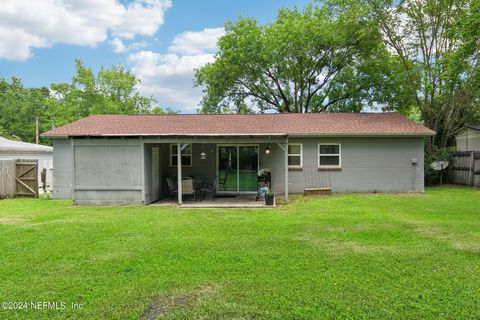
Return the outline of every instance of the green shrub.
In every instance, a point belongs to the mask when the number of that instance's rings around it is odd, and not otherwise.
[[[452,166],[453,156],[455,152],[455,147],[449,147],[447,148],[438,149],[433,151],[429,151],[425,150],[425,159],[424,163],[425,167],[424,169],[425,179],[425,185],[435,185],[440,183],[440,173],[434,170],[430,167],[431,163],[435,161],[445,160],[449,161],[449,166]],[[443,175],[443,183],[448,183],[450,179],[449,174],[449,170],[444,170]]]

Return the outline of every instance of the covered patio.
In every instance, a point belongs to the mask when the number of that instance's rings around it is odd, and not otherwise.
[[[287,136],[278,136],[258,137],[250,135],[235,137],[206,137],[189,139],[189,137],[177,137],[177,139],[154,138],[144,139],[145,197],[145,204],[162,205],[170,205],[175,204],[184,207],[264,207],[264,198],[256,199],[260,187],[265,186],[272,192],[274,184],[285,197],[285,202],[288,201],[288,140]],[[277,169],[275,175],[269,173],[268,182],[262,180],[257,174],[264,169]]]

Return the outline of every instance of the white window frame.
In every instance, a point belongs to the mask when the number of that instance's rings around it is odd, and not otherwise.
[[[317,158],[318,164],[318,168],[341,168],[342,166],[342,155],[341,157],[342,151],[341,144],[339,143],[319,143],[318,146]],[[337,165],[321,165],[320,162],[320,157],[322,156],[338,156],[339,160],[339,164]],[[339,149],[338,154],[321,154],[320,152],[321,148],[319,147],[324,145],[334,145],[339,147]]]
[[[174,156],[175,158],[177,157],[177,153],[174,154],[173,151],[173,146],[177,147],[177,144],[170,144],[169,149],[169,153],[170,157],[169,158],[170,167],[176,167],[178,166],[173,164],[173,160]],[[193,151],[193,145],[191,144],[185,144],[190,147],[191,152],[188,154],[181,154],[181,156],[185,157],[190,157],[190,165],[184,165],[182,160],[182,167],[192,167],[193,163],[193,155],[192,157]],[[183,144],[181,145],[186,145],[184,144]]]
[[[303,168],[303,144],[301,143],[288,143],[287,150],[287,155],[289,159],[291,155],[292,156],[300,156],[300,165],[288,165],[288,168]],[[298,155],[297,153],[293,154],[289,153],[288,150],[288,146],[300,146],[300,152]]]

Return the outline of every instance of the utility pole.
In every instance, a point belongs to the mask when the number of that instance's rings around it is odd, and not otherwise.
[[[35,126],[36,124],[35,139],[37,145],[39,142],[39,120],[37,115],[36,117]]]

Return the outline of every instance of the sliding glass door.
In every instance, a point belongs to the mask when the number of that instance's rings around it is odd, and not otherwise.
[[[239,187],[239,191],[256,191],[256,180],[258,169],[258,146],[239,146],[238,149],[239,156],[238,167]]]
[[[218,147],[218,191],[223,192],[239,192],[256,191],[256,177],[258,169],[258,151],[259,149],[257,145],[226,145]]]
[[[218,191],[238,191],[237,177],[238,161],[238,151],[236,146],[219,146],[218,153]]]

